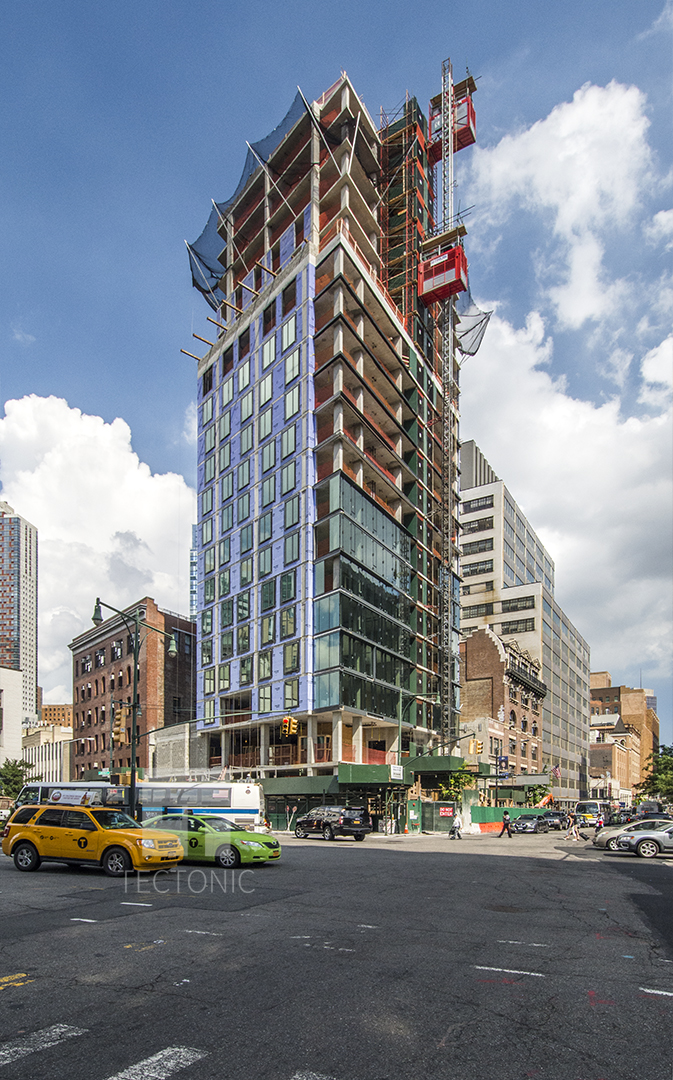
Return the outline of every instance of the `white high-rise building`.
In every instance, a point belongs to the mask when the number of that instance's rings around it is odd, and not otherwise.
[[[22,672],[21,722],[25,726],[37,723],[37,674],[38,538],[37,529],[19,515],[5,502],[0,502],[0,666]]]
[[[590,648],[554,599],[554,563],[502,480],[498,479],[474,441],[464,442],[461,453],[461,536],[462,543],[461,636],[487,626],[505,641],[516,640],[520,647],[542,663],[541,677],[548,690],[542,709],[543,765],[550,770],[560,770],[560,776],[554,773],[553,795],[559,800],[568,801],[588,795],[588,760],[590,709]],[[508,724],[516,726],[516,715],[513,709]]]

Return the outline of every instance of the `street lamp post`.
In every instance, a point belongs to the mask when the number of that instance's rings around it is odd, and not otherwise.
[[[104,607],[120,616],[132,636],[133,644],[133,682],[132,705],[131,750],[131,777],[129,799],[129,809],[131,817],[135,818],[136,810],[136,761],[137,725],[139,705],[138,700],[138,676],[139,654],[141,645],[140,634],[141,625],[147,630],[151,630],[169,639],[168,656],[172,659],[176,658],[178,652],[175,634],[164,631],[144,621],[141,617],[140,609],[136,608],[132,615],[115,608],[97,598],[92,619],[94,625],[99,626],[103,621],[101,608]],[[112,767],[112,741],[110,751],[110,763]]]

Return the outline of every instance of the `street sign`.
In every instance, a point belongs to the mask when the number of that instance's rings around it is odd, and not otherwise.
[[[404,781],[404,767],[401,765],[390,765],[390,777],[391,781]]]

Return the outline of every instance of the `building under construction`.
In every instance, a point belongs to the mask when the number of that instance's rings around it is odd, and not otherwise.
[[[199,739],[207,741],[210,773],[264,777],[266,791],[343,801],[343,794],[401,793],[420,771],[436,775],[455,766],[459,703],[458,410],[460,352],[476,352],[488,320],[470,301],[463,226],[453,213],[453,155],[475,141],[472,77],[455,84],[448,60],[427,118],[413,96],[375,123],[345,73],[312,104],[299,92],[286,116],[268,137],[249,147],[242,179],[230,200],[214,204],[204,232],[188,249],[194,284],[212,308],[206,354],[199,358],[198,695]]]

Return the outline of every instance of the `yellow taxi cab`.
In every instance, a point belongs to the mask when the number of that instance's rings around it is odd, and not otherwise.
[[[37,870],[43,860],[101,867],[109,877],[120,877],[130,871],[149,871],[174,867],[183,857],[183,848],[177,836],[164,831],[147,834],[137,822],[121,810],[111,808],[26,805],[16,810],[5,827],[2,836],[2,852],[13,859],[17,869],[26,872]]]

